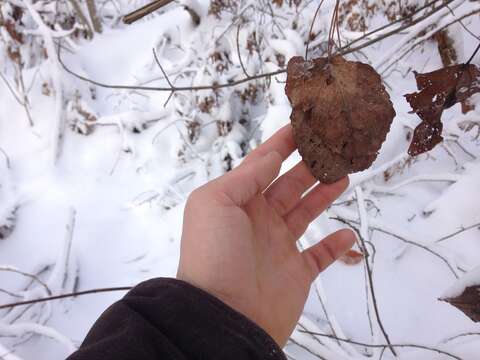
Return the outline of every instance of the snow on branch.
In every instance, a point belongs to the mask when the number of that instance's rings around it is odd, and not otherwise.
[[[52,161],[55,165],[60,155],[62,150],[65,126],[63,119],[63,92],[61,78],[60,64],[57,58],[56,53],[54,40],[55,32],[44,23],[40,14],[30,0],[23,0],[23,2],[30,13],[31,16],[37,25],[39,33],[41,33],[45,42],[45,46],[52,73],[53,85],[55,93],[55,111],[52,141],[53,147]]]
[[[50,327],[34,323],[26,323],[4,324],[0,324],[0,336],[13,336],[19,338],[27,334],[31,334],[40,335],[54,340],[65,346],[68,351],[71,352],[75,351],[77,347],[70,339],[56,330]]]

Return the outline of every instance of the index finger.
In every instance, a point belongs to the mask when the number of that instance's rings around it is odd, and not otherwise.
[[[252,159],[262,157],[272,152],[277,152],[281,156],[283,160],[287,159],[295,150],[297,146],[294,140],[292,128],[291,124],[287,124],[279,130],[266,141],[259,146],[254,150],[244,159],[243,163],[248,162]]]

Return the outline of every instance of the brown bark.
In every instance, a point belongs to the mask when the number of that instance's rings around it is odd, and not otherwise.
[[[170,3],[174,1],[172,0],[156,0],[136,10],[131,13],[124,16],[123,21],[124,23],[129,24],[130,24],[136,21],[157,10],[164,6],[168,5]]]
[[[86,27],[87,35],[89,39],[93,38],[93,31],[91,26],[80,6],[76,0],[69,0],[69,1],[78,17],[79,17],[80,23],[84,25]]]
[[[92,25],[95,32],[98,33],[102,33],[102,26],[101,21],[98,15],[97,9],[95,4],[95,0],[86,0],[87,7]]]

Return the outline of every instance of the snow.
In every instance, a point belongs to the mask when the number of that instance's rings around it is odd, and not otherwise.
[[[61,71],[56,61],[56,44],[63,43],[62,59],[71,70],[102,83],[169,87],[151,54],[154,48],[170,80],[178,86],[206,85],[244,78],[236,48],[238,19],[228,12],[220,19],[207,15],[207,1],[183,1],[203,17],[197,29],[188,14],[177,3],[130,26],[120,24],[119,16],[145,3],[119,0],[116,9],[109,1],[103,9],[105,30],[90,41],[72,38],[67,30],[51,29],[41,1],[23,2],[32,16],[26,25],[32,45],[21,50],[29,62],[23,73],[35,126],[30,128],[25,110],[6,86],[0,85],[0,224],[13,226],[6,239],[0,239],[0,288],[28,300],[49,295],[45,287],[18,272],[35,274],[54,294],[102,287],[129,286],[156,276],[176,276],[184,205],[190,191],[239,164],[245,155],[289,121],[291,109],[284,91],[285,74],[216,91],[176,92],[165,108],[169,92],[139,91],[96,87]],[[477,109],[463,115],[458,104],[443,113],[445,144],[412,161],[407,155],[408,135],[419,122],[402,95],[416,90],[413,71],[426,72],[442,67],[434,41],[427,41],[393,65],[400,54],[432,32],[435,20],[441,26],[479,7],[477,3],[455,0],[450,6],[431,18],[359,53],[348,55],[348,59],[378,64],[398,115],[373,167],[351,177],[351,186],[339,201],[313,223],[299,244],[306,248],[344,225],[331,218],[340,217],[358,227],[363,237],[374,246],[373,281],[382,320],[393,343],[415,343],[445,350],[465,360],[476,360],[480,351],[479,336],[468,336],[450,343],[443,340],[464,332],[480,332],[480,328],[448,304],[438,301],[438,297],[453,296],[470,284],[480,284],[480,229],[473,225],[480,223],[480,143],[477,134],[480,122],[480,95],[471,98]],[[364,359],[380,351],[303,334],[301,328],[367,343],[384,343],[368,298],[363,265],[349,266],[337,262],[314,282],[302,319],[285,351],[297,360],[315,359],[311,351],[328,359]],[[20,307],[11,312],[0,310],[0,336],[0,357],[8,360],[63,359],[79,344],[99,314],[124,294],[116,292],[58,300],[26,309]],[[240,9],[245,19],[239,34],[240,56],[249,74],[279,70],[276,54],[282,54],[287,62],[293,56],[304,56],[304,43],[317,2],[306,3],[299,8],[275,8],[275,20],[255,8],[260,2],[242,0]],[[326,1],[313,30],[320,35],[310,43],[312,53],[325,43],[334,2]],[[458,24],[452,29],[460,60],[468,59],[477,41]],[[399,349],[400,359],[448,359],[435,352],[413,349]],[[15,66],[2,59],[0,69],[21,99],[23,95],[15,80]],[[243,103],[235,91],[246,92],[251,84],[257,87],[257,99]],[[247,50],[247,43],[255,30],[261,52]],[[480,23],[478,16],[462,20],[474,33]],[[340,29],[343,40],[359,38],[363,33]],[[297,152],[282,167],[283,172],[295,165],[300,159]],[[209,96],[214,101],[210,113],[198,110]],[[0,291],[0,304],[13,302],[18,299]],[[214,60],[214,52],[230,53],[229,60]],[[382,15],[371,19],[372,26],[382,26]],[[82,117],[85,111],[96,119],[91,124]],[[0,39],[12,38],[2,27]],[[40,50],[44,42],[48,58],[42,57]],[[5,53],[5,43],[0,40],[0,57]],[[393,358],[386,350],[383,359]],[[63,144],[56,140],[63,133]],[[480,64],[478,54],[473,63]]]

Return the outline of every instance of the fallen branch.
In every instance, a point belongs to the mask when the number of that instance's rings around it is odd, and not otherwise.
[[[104,293],[108,292],[127,291],[131,290],[134,287],[130,286],[122,287],[101,288],[89,290],[75,292],[64,294],[35,299],[24,301],[0,305],[0,310],[5,309],[14,308],[20,306],[30,305],[31,304],[42,303],[55,300],[74,297],[92,294]]]
[[[435,240],[435,243],[439,243],[454,237],[459,234],[472,229],[476,228],[480,230],[480,223],[478,223],[467,227],[463,227],[463,225],[460,230],[454,232],[454,233],[444,236],[437,240]]]
[[[364,261],[368,282],[368,286],[372,302],[372,306],[376,317],[377,323],[387,343],[387,346],[394,356],[398,356],[391,344],[390,339],[381,319],[373,283],[373,273],[369,263],[368,251],[366,247],[366,240],[363,236],[368,236],[368,231],[370,227],[368,223],[367,216],[363,201],[364,197],[361,188],[357,186],[356,189],[357,200],[360,217],[360,229],[353,228],[357,234],[359,242],[361,246],[362,253],[364,254]],[[336,220],[348,225],[348,222],[338,218]]]
[[[169,4],[175,0],[156,0],[128,14],[123,17],[123,22],[126,24],[131,24],[134,22],[139,20],[157,10]]]
[[[342,342],[346,342],[355,345],[363,346],[373,348],[387,348],[391,346],[395,348],[413,348],[431,351],[444,355],[448,356],[451,358],[459,360],[463,360],[463,359],[455,355],[440,349],[422,345],[414,344],[369,344],[353,340],[340,338],[336,337],[332,335],[302,330],[299,330],[299,332],[307,333],[308,334],[323,337],[334,339]]]
[[[459,334],[449,337],[444,340],[443,339],[443,343],[446,343],[462,337],[471,336],[480,336],[480,332],[465,332],[467,333],[463,333]]]
[[[286,73],[286,69],[282,69],[275,71],[256,75],[237,80],[232,80],[226,83],[221,84],[217,83],[210,85],[183,87],[154,87],[139,86],[119,85],[106,84],[83,76],[69,69],[63,62],[61,58],[60,48],[58,48],[57,56],[60,64],[66,72],[79,79],[100,87],[114,89],[153,91],[189,91],[216,90],[235,86],[252,81],[264,78],[270,78],[274,76]],[[351,43],[340,48],[337,53],[339,55],[345,55],[357,51],[374,44],[392,35],[402,31],[428,18],[451,3],[456,0],[448,0],[440,6],[428,13],[408,24],[399,27],[383,35],[368,41],[363,44],[353,48],[350,47]],[[164,1],[168,3],[174,0],[160,0],[145,6],[146,9],[149,6],[163,6]],[[363,36],[355,41],[359,41],[365,38]],[[403,19],[409,19],[408,15]],[[140,12],[144,8],[137,10]]]
[[[210,85],[194,86],[153,87],[141,86],[117,85],[111,85],[96,81],[76,73],[68,68],[64,63],[61,57],[60,47],[58,47],[57,56],[59,63],[66,72],[79,79],[100,87],[112,89],[132,90],[153,91],[167,91],[172,92],[190,91],[213,90],[232,87],[245,83],[263,78],[267,78],[285,73],[287,69],[283,69],[271,72],[256,75],[246,78],[221,84],[218,83]]]
[[[52,292],[48,285],[44,282],[37,276],[26,272],[24,272],[14,267],[10,266],[0,266],[0,271],[10,272],[18,274],[31,279],[37,282],[44,288],[48,295],[52,295]]]
[[[6,165],[7,169],[11,169],[11,164],[10,159],[6,152],[0,147],[0,153],[2,153],[2,154],[5,158]]]

